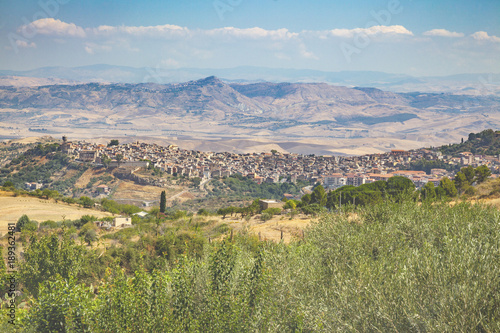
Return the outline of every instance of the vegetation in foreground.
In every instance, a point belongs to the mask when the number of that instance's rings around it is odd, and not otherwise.
[[[451,206],[445,203],[415,203],[412,199],[360,207],[345,206],[340,214],[324,214],[305,234],[305,238],[289,244],[261,242],[249,235],[237,235],[220,242],[202,243],[201,250],[191,251],[188,247],[172,261],[158,261],[156,267],[139,264],[136,270],[130,271],[121,266],[119,261],[109,262],[102,277],[92,284],[86,282],[81,273],[91,274],[100,261],[96,252],[94,260],[87,260],[90,251],[56,234],[47,234],[29,244],[19,274],[30,297],[22,309],[18,309],[17,332],[238,332],[255,331],[286,332],[293,331],[324,332],[348,331],[415,332],[500,332],[500,235],[499,212],[492,208],[464,203]],[[26,274],[39,274],[49,272],[39,285],[26,285]]]

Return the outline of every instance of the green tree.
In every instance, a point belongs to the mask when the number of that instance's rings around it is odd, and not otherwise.
[[[96,241],[98,239],[97,234],[95,230],[96,229],[89,229],[91,230],[87,230],[84,236],[85,243],[86,241],[89,246],[93,245],[92,244],[92,242]]]
[[[405,177],[399,176],[395,176],[390,178],[389,178],[387,182],[387,190],[390,194],[395,195],[415,190],[415,186],[411,180]]]
[[[123,159],[123,155],[122,154],[118,154],[115,156],[116,162],[117,160],[118,165],[120,165],[120,164]]]
[[[317,204],[323,207],[326,204],[327,200],[327,193],[326,193],[324,188],[322,185],[318,185],[314,190],[311,195],[311,199],[310,203],[313,204]]]
[[[316,203],[317,204],[312,204],[302,207],[302,212],[307,215],[311,215],[315,216],[325,211],[325,208]]]
[[[71,276],[77,276],[80,272],[82,268],[84,250],[81,246],[77,246],[66,232],[61,238],[56,234],[52,234],[40,237],[37,235],[32,236],[24,254],[24,261],[21,263],[19,272],[25,288],[34,296],[38,297],[38,289],[41,282],[54,279],[58,274],[65,279]]]
[[[165,213],[166,207],[166,192],[164,191],[161,192],[160,203],[160,211],[161,213]]]
[[[101,160],[105,167],[108,168],[110,163],[111,163],[111,159],[105,154],[104,153],[101,157]]]
[[[433,182],[427,182],[423,188],[421,192],[422,198],[424,200],[433,201],[435,198],[436,200],[436,189]]]
[[[23,214],[18,220],[16,224],[16,230],[18,231],[22,231],[24,227],[30,223],[30,219],[29,218],[26,214]]]
[[[292,199],[287,201],[286,201],[285,205],[283,207],[284,209],[288,209],[295,210],[297,207],[297,201]]]
[[[93,314],[93,301],[94,295],[92,289],[82,284],[77,284],[75,279],[71,277],[68,279],[63,278],[57,274],[53,279],[46,281],[42,281],[40,291],[40,296],[34,303],[30,310],[29,319],[30,323],[36,332],[90,332],[90,325]]]
[[[439,187],[443,189],[446,194],[446,196],[451,197],[455,197],[457,194],[457,190],[455,186],[455,183],[448,178],[447,177],[443,177],[440,182]]]
[[[491,172],[487,166],[483,165],[481,165],[475,169],[476,182],[479,184],[483,182],[490,176],[491,176]]]
[[[85,208],[92,208],[94,205],[94,201],[90,198],[86,196],[82,196],[79,200],[79,203]]]
[[[468,166],[463,168],[462,167],[461,171],[465,177],[468,184],[468,185],[472,185],[475,180],[475,171],[473,167],[472,166]]]
[[[5,181],[3,185],[4,188],[14,188],[14,185],[12,181]]]
[[[455,176],[453,181],[458,191],[461,193],[469,186],[469,182],[468,182],[466,177],[460,170]]]
[[[119,144],[119,140],[115,139],[113,139],[108,143],[108,147],[114,146],[118,146]]]
[[[311,194],[306,194],[301,197],[301,204],[302,206],[306,206],[311,202],[312,196]]]

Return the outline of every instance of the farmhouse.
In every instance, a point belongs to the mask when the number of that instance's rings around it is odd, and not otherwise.
[[[262,210],[264,210],[270,208],[282,208],[284,204],[284,202],[273,200],[259,200],[259,203]]]
[[[112,224],[113,227],[123,227],[130,226],[132,225],[132,221],[130,217],[115,217]]]

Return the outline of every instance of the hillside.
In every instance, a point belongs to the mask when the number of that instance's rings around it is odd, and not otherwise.
[[[394,93],[372,88],[350,88],[318,83],[281,83],[227,84],[214,76],[179,84],[102,84],[98,83],[28,87],[0,87],[0,137],[47,135],[57,136],[71,132],[73,138],[100,138],[119,137],[128,140],[156,140],[161,143],[175,143],[188,149],[247,152],[275,149],[307,154],[312,153],[321,155],[340,154],[359,154],[384,151],[396,147],[405,149],[416,148],[430,144],[442,144],[456,140],[468,133],[490,127],[500,127],[500,97],[420,93]]]
[[[487,129],[479,133],[470,133],[466,139],[462,139],[463,142],[456,144],[451,144],[442,146],[438,148],[438,149],[445,154],[452,155],[456,157],[461,153],[465,152],[469,152],[478,155],[485,155],[496,156],[500,155],[500,131],[495,131],[491,129]]]

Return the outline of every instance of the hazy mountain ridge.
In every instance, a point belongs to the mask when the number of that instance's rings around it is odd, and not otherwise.
[[[144,83],[150,82],[163,84],[184,82],[192,80],[197,80],[214,75],[229,83],[259,83],[263,82],[322,83],[353,87],[359,86],[371,87],[398,92],[410,92],[414,91],[431,92],[447,92],[474,95],[495,94],[500,95],[500,74],[481,73],[477,74],[465,74],[437,77],[415,77],[403,74],[395,74],[372,71],[343,71],[335,72],[301,69],[272,68],[245,66],[221,69],[185,68],[168,69],[151,67],[136,68],[123,66],[101,65],[103,64],[70,68],[64,67],[45,67],[24,71],[0,70],[0,76],[11,76],[41,78],[54,78],[65,80],[85,82]],[[0,78],[0,84],[9,85],[9,80]],[[14,80],[10,80],[12,85],[20,84]]]
[[[263,147],[278,142],[281,148],[293,147],[294,151],[305,153],[310,151],[329,152],[331,144],[338,145],[339,139],[345,140],[342,150],[335,150],[336,153],[349,154],[353,151],[371,151],[369,147],[376,147],[377,151],[395,146],[412,147],[446,142],[488,127],[500,128],[500,96],[473,96],[427,93],[397,93],[362,87],[351,88],[320,83],[226,83],[216,77],[212,76],[200,80],[171,84],[143,83],[117,83],[111,84],[97,83],[54,85],[31,87],[0,87],[0,134],[9,138],[34,135],[30,132],[53,134],[71,133],[73,137],[130,136],[138,137],[171,138],[183,137],[184,143],[192,147],[215,147],[216,142],[226,142],[216,149],[240,151],[238,147],[249,146],[248,141],[240,145],[241,140],[249,140]],[[365,140],[360,144],[353,143],[353,139]],[[203,143],[202,137],[213,141]]]
[[[214,76],[203,79],[179,84],[170,84],[164,85],[151,83],[137,84],[106,84],[94,83],[70,85],[54,85],[34,87],[0,87],[0,107],[20,109],[27,108],[46,108],[59,109],[63,108],[96,110],[95,109],[111,110],[125,106],[139,109],[148,108],[161,112],[182,115],[189,113],[206,113],[223,112],[227,114],[264,114],[273,111],[273,116],[300,117],[307,113],[316,118],[324,118],[330,116],[352,116],[356,114],[378,116],[408,112],[408,108],[425,109],[430,108],[457,109],[477,105],[484,109],[494,108],[500,105],[500,98],[492,96],[470,96],[443,94],[423,94],[419,93],[401,94],[384,91],[374,88],[352,88],[333,86],[322,83],[280,83],[226,84]],[[374,107],[378,108],[376,114],[370,110]]]

